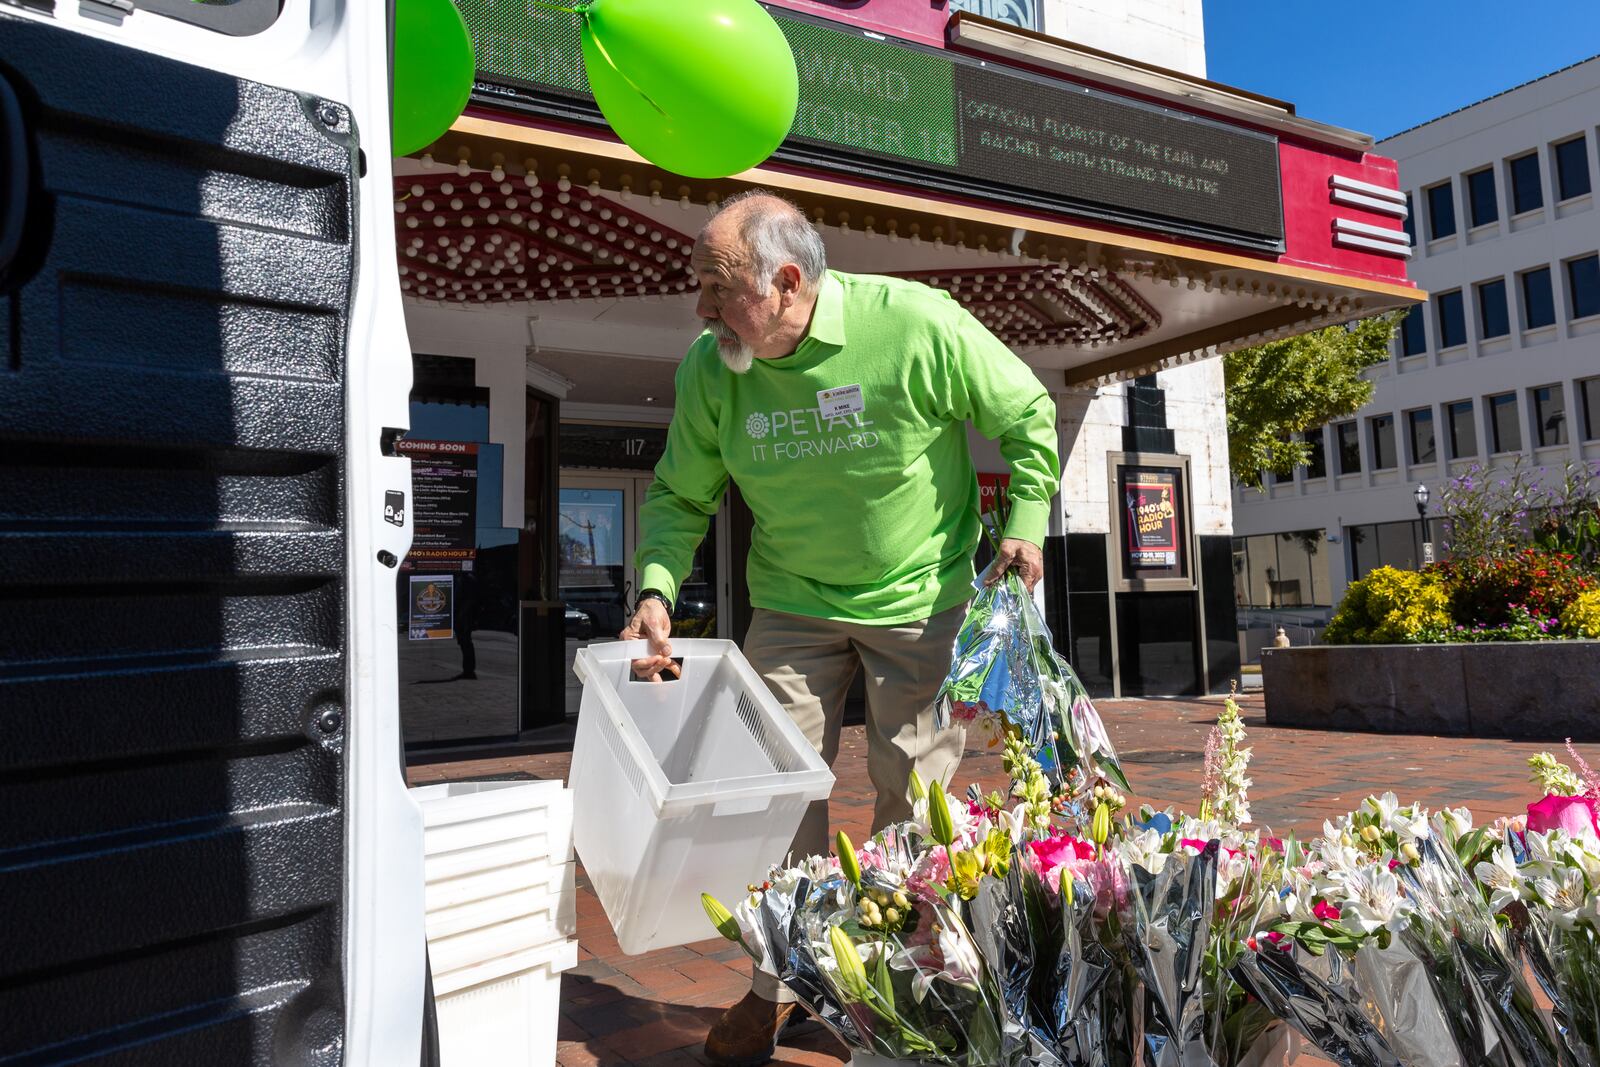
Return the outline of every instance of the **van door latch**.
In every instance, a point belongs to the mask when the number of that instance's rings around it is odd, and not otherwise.
[[[134,12],[134,0],[80,0],[79,9],[81,16],[100,21],[119,27],[124,19]]]

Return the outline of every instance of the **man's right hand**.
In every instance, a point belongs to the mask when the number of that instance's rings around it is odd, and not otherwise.
[[[677,669],[671,658],[671,647],[669,640],[671,629],[671,619],[665,607],[658,599],[644,599],[638,606],[630,622],[619,636],[623,640],[648,639],[650,655],[631,662],[635,677],[654,682],[662,682],[662,671]]]

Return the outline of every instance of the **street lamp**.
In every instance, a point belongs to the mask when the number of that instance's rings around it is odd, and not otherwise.
[[[1422,535],[1422,551],[1424,564],[1430,564],[1434,562],[1433,545],[1428,535],[1427,514],[1427,508],[1430,497],[1430,491],[1425,484],[1419,483],[1416,487],[1413,494],[1417,509]]]

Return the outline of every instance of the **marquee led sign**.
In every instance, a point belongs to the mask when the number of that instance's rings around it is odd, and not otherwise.
[[[899,41],[780,10],[772,11],[795,53],[801,83],[796,122],[778,157],[834,171],[844,171],[1280,252],[1284,236],[1277,138],[1168,108],[958,54]],[[493,0],[457,0],[474,40],[480,73],[474,97],[481,103],[601,125],[583,73],[578,15]]]

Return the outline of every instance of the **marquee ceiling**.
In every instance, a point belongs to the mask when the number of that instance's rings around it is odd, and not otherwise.
[[[1237,255],[1221,255],[1104,232],[1102,240],[1057,237],[1020,215],[1007,227],[995,212],[865,189],[825,192],[826,183],[776,173],[759,177],[799,203],[824,232],[831,267],[912,278],[950,292],[1040,373],[1064,372],[1066,385],[1095,385],[1193,361],[1399,305],[1402,301],[1308,278],[1287,277],[1268,262],[1257,268]],[[692,310],[696,284],[687,264],[695,235],[723,197],[749,185],[748,181],[699,182],[642,165],[463,135],[451,163],[425,156],[396,161],[395,214],[401,285],[411,305],[522,318],[559,357],[590,352],[610,358],[677,360],[699,329]],[[535,153],[518,159],[490,149],[501,146]]]

